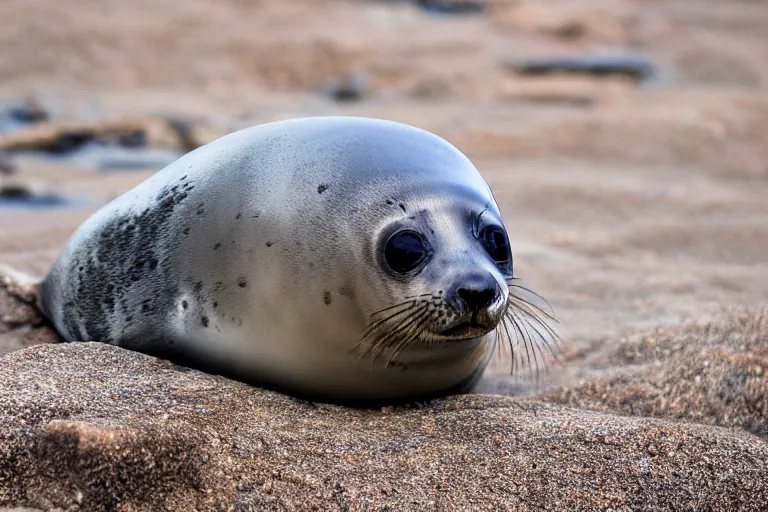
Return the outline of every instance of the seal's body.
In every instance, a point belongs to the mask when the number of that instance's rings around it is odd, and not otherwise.
[[[492,192],[470,161],[448,142],[425,131],[394,122],[353,117],[327,117],[270,123],[235,132],[189,153],[102,208],[78,229],[40,287],[42,307],[65,339],[99,341],[171,359],[307,397],[342,402],[375,402],[428,397],[466,390],[481,376],[496,342],[496,330],[507,308],[512,266],[506,235]]]

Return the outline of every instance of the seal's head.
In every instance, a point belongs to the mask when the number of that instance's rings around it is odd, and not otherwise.
[[[300,219],[334,219],[312,231],[318,250],[309,249],[306,265],[317,270],[313,282],[326,287],[332,282],[340,293],[339,301],[331,291],[322,293],[328,307],[317,311],[320,316],[311,332],[328,333],[335,338],[321,346],[335,345],[349,351],[349,334],[357,338],[351,350],[369,364],[358,365],[367,375],[366,391],[397,395],[408,389],[414,394],[464,389],[481,375],[501,334],[514,351],[519,336],[527,348],[540,351],[554,335],[545,322],[547,314],[515,292],[512,255],[508,233],[491,190],[469,159],[451,144],[434,134],[403,124],[370,119],[336,118],[323,120],[321,136],[309,138],[311,161],[294,163],[300,169],[312,168],[318,182],[318,194],[302,202]],[[295,238],[306,237],[306,224]],[[294,220],[293,225],[300,226],[306,221]]]
[[[375,302],[385,307],[371,313],[362,341],[373,356],[389,347],[395,347],[396,353],[414,343],[447,343],[483,337],[498,327],[509,304],[509,284],[513,277],[513,265],[507,232],[500,218],[487,202],[478,201],[469,194],[464,198],[454,190],[440,200],[417,201],[411,196],[409,203],[423,204],[410,216],[404,203],[390,199],[387,204],[404,212],[397,218],[387,218],[378,229],[372,247],[374,265],[369,267],[372,282],[387,283],[380,288],[386,293],[377,295]]]

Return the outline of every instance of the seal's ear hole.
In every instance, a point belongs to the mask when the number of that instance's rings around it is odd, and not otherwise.
[[[505,263],[511,261],[511,255],[508,240],[505,232],[501,227],[491,225],[483,228],[479,234],[479,238],[488,253],[495,262],[500,263]]]
[[[384,256],[387,266],[396,273],[405,274],[419,267],[426,259],[428,255],[428,250],[425,242],[423,238],[418,232],[411,230],[403,230],[395,233],[387,240],[384,249]]]

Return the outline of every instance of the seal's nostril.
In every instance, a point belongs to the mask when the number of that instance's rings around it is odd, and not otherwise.
[[[495,288],[481,288],[479,289],[462,287],[457,290],[457,294],[465,303],[468,307],[475,310],[487,307],[493,303],[496,297],[496,292]]]

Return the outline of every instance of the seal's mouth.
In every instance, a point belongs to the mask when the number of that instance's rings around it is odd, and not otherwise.
[[[498,325],[500,318],[491,314],[487,308],[472,311],[471,314],[455,323],[449,327],[437,333],[440,337],[455,340],[473,338],[485,335],[494,330]]]
[[[498,325],[489,325],[485,323],[478,322],[475,316],[471,320],[461,323],[443,331],[439,332],[439,337],[454,340],[459,340],[479,337],[487,334],[494,330]]]

